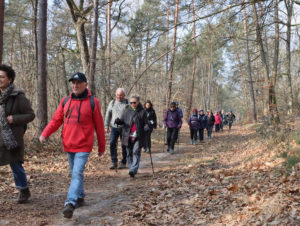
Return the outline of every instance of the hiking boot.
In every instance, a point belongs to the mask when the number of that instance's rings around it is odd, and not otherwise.
[[[150,153],[150,149],[149,148],[145,148],[145,153]]]
[[[170,149],[169,153],[172,154],[174,154],[174,149],[170,148]]]
[[[84,198],[78,198],[77,201],[77,206],[75,207],[81,207],[85,205],[85,203]]]
[[[126,163],[122,163],[121,161],[119,168],[118,166],[118,169],[126,169],[127,168]]]
[[[72,218],[75,207],[70,203],[66,205],[63,211],[63,214],[65,218]]]
[[[29,189],[30,188],[25,188],[27,189],[20,189],[20,190],[17,201],[20,205],[21,204],[27,202],[29,198],[31,195]]]
[[[116,163],[112,163],[111,168],[110,166],[110,170],[118,169],[117,168],[118,166],[117,161]]]
[[[193,145],[196,145],[197,143],[197,141],[195,139],[193,142]]]
[[[135,173],[131,171],[129,171],[129,174],[132,179],[135,175]]]
[[[190,143],[191,144],[193,144],[193,140],[191,138]]]

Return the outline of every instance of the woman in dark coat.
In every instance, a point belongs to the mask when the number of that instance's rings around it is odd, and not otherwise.
[[[20,189],[17,202],[22,203],[26,202],[30,196],[25,170],[22,165],[24,160],[24,135],[26,128],[26,124],[30,122],[34,119],[35,115],[30,103],[23,91],[14,85],[15,73],[13,69],[6,65],[0,65],[0,165],[5,165],[9,164],[12,170],[16,187],[16,188]]]
[[[178,132],[182,125],[182,122],[180,114],[176,107],[176,103],[174,102],[173,101],[170,105],[170,107],[167,111],[164,116],[164,122],[163,120],[164,125],[167,129],[167,143],[168,147],[167,152],[171,153],[169,154],[174,154],[174,149],[175,143],[178,137]]]
[[[201,123],[198,117],[198,110],[196,109],[194,109],[192,115],[189,117],[188,122],[189,128],[190,126],[190,131],[191,139],[190,143],[196,145],[197,143],[197,133],[200,127],[201,127]]]
[[[139,96],[132,96],[130,99],[130,107],[127,108],[121,117],[116,119],[115,124],[119,125],[123,125],[122,134],[122,145],[126,146],[129,170],[130,177],[134,177],[138,170],[139,166],[141,153],[141,149],[145,144],[145,132],[149,131],[149,127],[147,119],[145,110],[144,110],[142,105],[139,100]]]
[[[208,113],[208,120],[207,118],[208,124],[208,130],[207,128],[208,132],[208,139],[211,139],[213,129],[215,121],[215,118],[212,111],[210,110]]]
[[[153,108],[153,105],[151,101],[149,100],[148,99],[144,105],[144,107],[146,114],[149,125],[150,130],[146,132],[146,136],[145,143],[144,151],[147,153],[150,153],[151,149],[151,136],[153,129],[156,129],[157,127],[157,119],[155,111]]]

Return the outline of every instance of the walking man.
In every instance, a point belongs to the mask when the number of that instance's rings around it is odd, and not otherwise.
[[[91,94],[87,87],[87,79],[83,73],[78,72],[73,74],[69,81],[72,82],[72,93],[68,96],[62,99],[53,117],[39,137],[40,142],[42,143],[63,124],[62,134],[63,150],[67,152],[71,176],[71,181],[63,213],[64,217],[69,218],[73,216],[74,208],[83,205],[85,196],[83,180],[85,165],[92,150],[94,142],[94,127],[96,131],[98,143],[98,155],[102,156],[105,150],[105,134],[103,120],[101,113],[99,100],[93,96]]]
[[[106,112],[104,125],[107,133],[110,133],[110,153],[111,157],[112,165],[109,169],[117,169],[118,167],[118,154],[117,150],[118,142],[119,137],[122,138],[122,131],[123,125],[118,125],[114,123],[116,119],[121,117],[125,110],[129,105],[128,106],[128,101],[125,97],[125,90],[122,88],[118,88],[116,91],[116,95],[115,99],[110,102]],[[123,144],[122,147],[122,159],[120,164],[119,169],[125,169],[126,167],[127,157],[127,153],[126,148]]]

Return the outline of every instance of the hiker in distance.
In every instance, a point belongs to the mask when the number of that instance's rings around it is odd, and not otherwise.
[[[199,139],[201,143],[204,141],[204,129],[207,129],[208,124],[207,119],[207,115],[205,115],[203,110],[200,110],[198,115],[200,122],[199,135]]]
[[[144,151],[147,153],[150,153],[151,149],[151,136],[153,129],[156,129],[157,127],[157,119],[155,111],[153,108],[153,105],[151,101],[149,100],[147,100],[144,105],[144,107],[146,114],[147,119],[149,124],[150,130],[146,132],[146,136],[145,143]]]
[[[234,122],[235,118],[235,116],[232,112],[232,110],[230,110],[225,117],[227,122],[228,122],[229,130],[231,130],[233,122]]]
[[[198,130],[199,130],[201,126],[201,122],[198,116],[198,110],[196,109],[194,109],[191,116],[190,116],[188,120],[188,124],[190,128],[190,133],[191,139],[190,143],[196,145],[197,143],[197,136]]]
[[[215,122],[215,118],[211,109],[208,113],[207,117],[208,125],[207,134],[208,132],[208,139],[211,139],[212,137],[212,133]]]
[[[121,117],[116,119],[115,122],[118,125],[123,125],[122,134],[122,145],[126,146],[128,162],[129,169],[129,173],[130,177],[134,177],[138,172],[141,154],[142,147],[144,147],[146,138],[145,133],[149,131],[150,129],[147,118],[145,110],[143,108],[142,104],[140,104],[140,99],[138,95],[133,95],[130,99],[130,107],[126,109],[124,113]]]
[[[174,154],[174,149],[175,143],[178,137],[178,132],[182,125],[182,121],[180,115],[180,114],[176,107],[176,103],[174,102],[173,101],[170,105],[170,107],[166,112],[164,116],[164,122],[163,120],[164,125],[167,129],[167,146],[168,144],[167,152],[171,153],[169,154]]]
[[[31,122],[36,117],[29,101],[26,97],[23,91],[14,85],[15,75],[15,71],[9,66],[1,64],[0,67],[0,130],[1,134],[0,145],[0,164],[1,166],[9,164],[12,171],[16,188],[19,189],[17,203],[23,203],[27,201],[31,195],[29,189],[25,171],[22,165],[24,161],[24,135],[27,127],[27,123]]]
[[[119,136],[122,140],[122,125],[119,125],[115,124],[116,117],[117,118],[121,118],[121,117],[125,110],[128,106],[128,100],[125,98],[126,94],[124,88],[118,88],[115,93],[116,97],[109,104],[106,112],[104,125],[107,133],[110,133],[110,153],[111,157],[112,165],[109,169],[117,169],[118,167],[118,152],[117,150]],[[119,169],[124,169],[126,168],[127,158],[127,153],[126,148],[124,145],[120,145],[122,146],[122,159],[119,166]]]
[[[95,128],[98,142],[98,155],[102,156],[105,150],[105,134],[103,120],[101,113],[99,100],[93,96],[87,87],[87,79],[83,73],[78,72],[73,74],[69,81],[72,82],[72,93],[68,96],[62,99],[53,117],[39,137],[40,142],[45,143],[43,142],[63,124],[62,135],[63,150],[67,153],[71,176],[71,180],[69,189],[63,212],[64,217],[69,218],[73,216],[74,209],[83,205],[85,196],[83,175],[86,163],[92,150],[94,142],[94,130]]]

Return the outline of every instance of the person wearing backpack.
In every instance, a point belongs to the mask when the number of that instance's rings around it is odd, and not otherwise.
[[[151,136],[153,129],[156,129],[157,127],[157,119],[155,111],[153,108],[153,105],[151,101],[149,100],[147,100],[144,105],[144,109],[146,113],[147,119],[149,123],[149,127],[150,127],[149,131],[146,132],[146,137],[144,150],[146,153],[150,153],[151,151]]]
[[[6,165],[10,165],[13,175],[16,188],[19,189],[17,204],[25,203],[31,195],[29,189],[25,170],[23,166],[24,158],[24,143],[25,125],[30,122],[36,117],[29,101],[26,97],[23,90],[14,85],[15,75],[15,71],[9,66],[2,64],[0,67],[0,137],[1,135],[0,144],[0,166]]]
[[[188,120],[188,124],[190,128],[190,133],[191,139],[190,143],[196,145],[197,143],[197,133],[201,125],[200,123],[201,123],[198,117],[198,110],[196,109],[194,109],[192,114],[189,118]]]
[[[105,136],[104,125],[99,101],[96,97],[92,96],[90,91],[87,87],[87,79],[83,73],[78,72],[73,74],[69,80],[72,84],[72,92],[69,97],[66,97],[62,99],[58,107],[51,120],[43,131],[39,138],[40,142],[44,143],[48,137],[56,131],[63,124],[62,133],[63,150],[67,153],[71,176],[71,180],[63,213],[64,217],[69,218],[73,216],[74,209],[83,205],[85,196],[83,180],[84,171],[86,163],[93,148],[94,142],[94,131],[95,129],[98,142],[98,155],[102,156],[105,151]],[[64,100],[68,98],[66,102]]]
[[[110,167],[111,170],[117,169],[117,168],[121,169],[125,169],[126,168],[127,158],[127,153],[126,148],[123,144],[122,147],[122,159],[118,168],[118,153],[117,149],[119,136],[121,140],[122,138],[122,131],[123,125],[119,125],[115,124],[116,117],[117,118],[121,118],[122,115],[127,107],[129,107],[128,102],[129,101],[125,98],[126,94],[124,88],[118,88],[115,93],[116,97],[109,103],[105,116],[105,118],[104,125],[107,133],[110,133],[110,152],[112,164]]]
[[[167,129],[167,146],[168,144],[167,152],[171,153],[169,154],[174,154],[174,149],[175,143],[178,137],[178,132],[182,125],[182,122],[180,114],[176,107],[176,103],[174,102],[173,101],[170,105],[170,107],[166,112],[164,116],[164,122],[163,120],[164,125]]]

